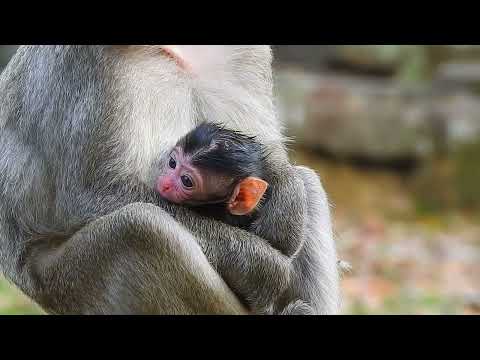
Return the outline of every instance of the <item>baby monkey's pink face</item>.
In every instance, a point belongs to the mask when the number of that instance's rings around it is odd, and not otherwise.
[[[199,169],[191,164],[191,159],[183,153],[182,148],[176,147],[171,153],[166,165],[163,175],[159,176],[156,185],[156,189],[163,198],[173,203],[179,204],[196,205],[220,202],[225,202],[227,206],[227,210],[234,215],[245,215],[253,211],[262,197],[268,185],[264,180],[253,177],[247,177],[236,184],[235,185],[233,177],[217,174],[210,173]]]
[[[189,159],[186,157],[181,149],[177,147],[172,152],[167,162],[164,174],[158,178],[156,188],[160,195],[171,202],[179,204],[191,201],[201,201],[203,198],[202,194],[206,192],[204,179],[200,173],[195,167],[191,165]]]

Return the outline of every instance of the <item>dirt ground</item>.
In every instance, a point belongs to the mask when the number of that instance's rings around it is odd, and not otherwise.
[[[295,151],[291,153],[298,164],[304,164],[316,169],[330,198],[339,257],[351,263],[354,271],[342,280],[344,300],[343,314],[480,314],[480,226],[477,215],[451,211],[428,215],[417,211],[414,198],[404,177],[389,170],[366,170],[321,159],[311,152]]]

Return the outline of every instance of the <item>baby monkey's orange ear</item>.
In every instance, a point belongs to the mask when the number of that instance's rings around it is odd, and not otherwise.
[[[256,207],[264,194],[268,186],[267,182],[261,179],[254,177],[248,177],[238,183],[235,188],[232,196],[227,206],[230,213],[234,215],[246,215],[253,211]]]

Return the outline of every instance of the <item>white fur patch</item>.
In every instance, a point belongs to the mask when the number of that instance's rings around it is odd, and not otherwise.
[[[151,164],[160,156],[165,156],[178,139],[203,120],[224,124],[228,127],[255,136],[265,143],[277,142],[282,138],[280,126],[277,119],[272,101],[271,53],[268,46],[179,45],[177,50],[191,66],[191,72],[184,71],[170,58],[157,51],[139,51],[129,54],[120,73],[124,74],[121,81],[124,98],[120,100],[124,115],[125,139],[128,149],[126,164],[144,179],[148,181]]]

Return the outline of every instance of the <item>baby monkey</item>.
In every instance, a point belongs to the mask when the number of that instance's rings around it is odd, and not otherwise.
[[[263,146],[253,138],[208,122],[203,122],[177,142],[169,157],[165,170],[156,182],[156,189],[161,196],[171,202],[188,206],[202,215],[214,218],[233,226],[239,227],[256,234],[274,245],[278,238],[292,236],[286,240],[290,247],[301,247],[297,238],[302,236],[298,231],[284,231],[285,227],[278,229],[277,220],[268,215],[262,216],[262,205],[270,200],[272,192],[265,178],[268,172],[267,165],[267,155]],[[310,313],[310,306],[301,300],[297,300],[278,313],[301,314]],[[295,208],[285,210],[282,223],[299,222],[303,215],[299,217]],[[284,199],[280,199],[278,203],[297,203],[293,194],[283,194]],[[303,229],[303,224],[292,224],[291,229]],[[271,299],[272,307],[268,312],[273,313],[275,299]],[[297,249],[290,249],[289,254],[298,253]],[[292,198],[289,202],[284,201],[287,197]]]
[[[163,175],[158,178],[156,188],[162,197],[174,203],[187,205],[193,207],[202,214],[214,217],[231,225],[241,227],[248,227],[258,206],[268,187],[268,183],[262,179],[264,172],[265,154],[262,146],[252,138],[235,131],[226,129],[215,124],[204,122],[178,141],[170,155],[166,170]]]

